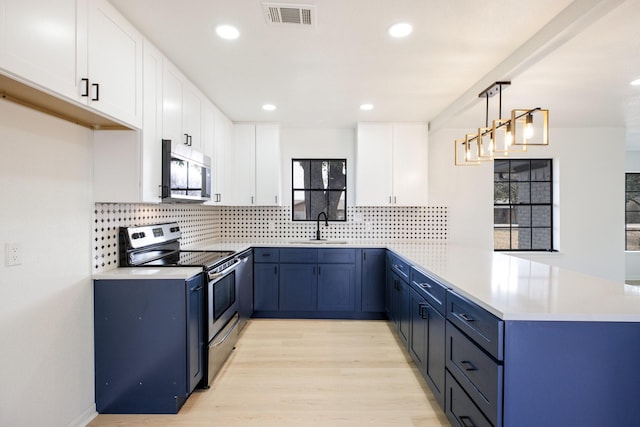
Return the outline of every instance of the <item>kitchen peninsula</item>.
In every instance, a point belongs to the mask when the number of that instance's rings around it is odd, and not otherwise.
[[[525,426],[581,425],[585,426],[622,425],[640,415],[640,410],[635,403],[640,375],[635,368],[635,356],[640,350],[640,289],[509,255],[454,246],[441,242],[426,243],[372,242],[327,243],[319,244],[271,241],[267,242],[235,242],[200,245],[200,249],[237,251],[247,248],[385,248],[411,269],[413,273],[422,274],[447,289],[446,304],[446,358],[446,411],[448,416],[467,407],[486,406],[476,417],[480,425]],[[394,266],[387,265],[387,278]]]

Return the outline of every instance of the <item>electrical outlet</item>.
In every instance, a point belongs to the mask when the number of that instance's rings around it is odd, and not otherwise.
[[[17,243],[7,243],[5,247],[6,261],[6,266],[11,266],[20,265],[22,262],[22,254],[21,245]]]

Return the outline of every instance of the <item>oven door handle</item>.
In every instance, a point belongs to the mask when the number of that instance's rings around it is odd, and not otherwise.
[[[229,273],[237,267],[242,261],[241,259],[236,259],[233,264],[224,270],[220,272],[214,273],[209,272],[208,277],[209,281],[212,281],[221,278]]]

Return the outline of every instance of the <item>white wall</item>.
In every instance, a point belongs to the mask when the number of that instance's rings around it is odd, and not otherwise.
[[[283,205],[291,207],[291,194],[292,176],[291,163],[293,158],[328,158],[347,158],[347,206],[354,206],[355,194],[355,160],[356,130],[347,128],[332,129],[280,128],[280,141],[282,172],[282,189]]]
[[[626,278],[629,279],[640,280],[640,252],[625,252],[625,264]],[[640,172],[640,151],[628,151],[626,154],[626,167],[625,172]]]
[[[586,128],[582,129],[555,129],[551,128],[549,147],[531,147],[526,157],[553,158],[558,203],[559,253],[516,254],[546,263],[622,282],[625,276],[624,233],[624,195],[625,129]],[[450,243],[489,249],[493,248],[492,226],[493,222],[492,206],[493,200],[492,163],[474,167],[454,166],[453,141],[466,132],[459,130],[441,130],[430,135],[429,158],[430,175],[429,184],[430,204],[449,206]]]
[[[93,377],[93,319],[90,248],[92,200],[92,163],[90,131],[80,127],[4,101],[0,100],[0,248],[0,336],[2,340],[0,355],[0,425],[16,427],[27,426],[66,426],[83,425],[95,413]],[[22,265],[6,267],[4,253],[6,241],[21,243],[23,255]]]

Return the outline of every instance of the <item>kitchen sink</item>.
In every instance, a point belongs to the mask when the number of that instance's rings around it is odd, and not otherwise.
[[[330,240],[324,239],[318,240],[314,239],[311,239],[307,240],[293,240],[288,242],[288,243],[293,244],[346,244],[349,243],[345,240]]]

